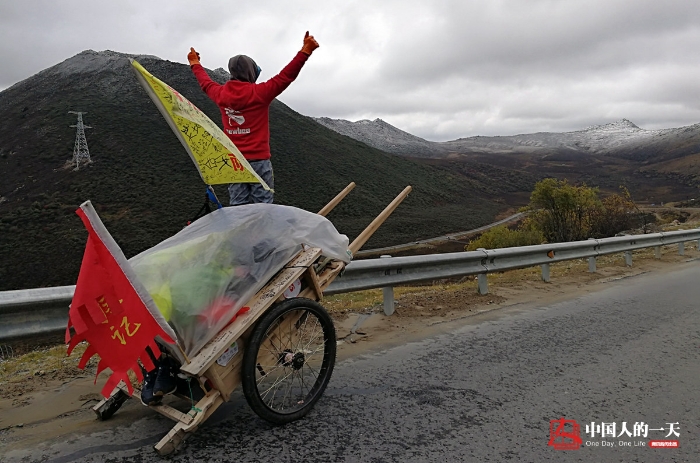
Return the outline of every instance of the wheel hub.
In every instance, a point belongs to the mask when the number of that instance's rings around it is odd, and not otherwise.
[[[305,357],[303,353],[302,352],[298,352],[293,356],[292,363],[292,367],[294,370],[298,370],[302,368],[305,362]]]
[[[282,366],[286,367],[290,367],[296,370],[300,370],[305,363],[305,356],[303,352],[299,352],[295,353],[289,349],[285,349],[284,351],[280,353],[279,362]]]

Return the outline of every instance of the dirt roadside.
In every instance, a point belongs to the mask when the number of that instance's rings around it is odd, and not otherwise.
[[[684,257],[679,255],[677,246],[663,247],[661,259],[655,259],[653,249],[633,252],[633,267],[626,267],[623,255],[604,256],[598,259],[597,273],[589,273],[587,261],[583,260],[558,263],[551,266],[551,283],[541,281],[539,267],[489,275],[489,295],[478,295],[475,277],[466,277],[458,282],[441,282],[426,286],[395,289],[396,310],[393,316],[383,315],[381,290],[365,291],[326,298],[323,302],[334,318],[338,337],[338,361],[450,331],[461,325],[477,323],[516,307],[523,310],[577,297],[609,286],[622,279],[650,272],[662,275],[687,265],[697,265],[700,254],[695,243],[691,246],[686,244]],[[0,362],[0,454],[35,447],[44,442],[67,437],[72,434],[99,432],[126,425],[152,413],[137,400],[130,400],[107,422],[98,421],[91,409],[100,399],[99,392],[106,377],[100,376],[94,385],[94,359],[85,371],[77,369],[80,352],[65,359],[65,346],[58,347]]]

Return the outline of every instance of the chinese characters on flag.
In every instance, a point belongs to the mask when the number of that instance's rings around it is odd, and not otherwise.
[[[100,357],[96,375],[109,367],[113,372],[101,392],[106,398],[122,379],[126,383],[130,394],[134,392],[127,374],[131,369],[139,380],[143,380],[138,361],[149,371],[155,368],[146,348],[150,348],[156,358],[160,356],[160,350],[155,341],[156,336],[169,343],[174,343],[175,334],[162,318],[150,296],[137,280],[121,250],[109,234],[89,202],[85,202],[76,212],[81,218],[89,234],[73,299],[70,307],[66,339],[69,355],[78,343],[86,340],[89,345],[78,364],[79,368],[84,368],[90,358],[97,353]],[[71,327],[75,333],[71,338]]]

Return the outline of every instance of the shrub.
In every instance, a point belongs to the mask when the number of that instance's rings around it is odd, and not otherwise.
[[[636,207],[633,201],[626,195],[614,194],[607,197],[602,200],[602,206],[596,209],[591,215],[591,237],[597,238],[601,238],[613,236],[622,231],[627,230],[631,227],[633,215],[635,211]]]
[[[479,238],[470,242],[464,249],[470,251],[480,248],[491,249],[541,244],[544,240],[542,233],[534,229],[525,227],[514,230],[508,228],[502,225],[491,229],[482,234]]]
[[[548,242],[563,242],[587,239],[591,236],[592,222],[592,216],[602,207],[597,188],[592,188],[585,185],[577,186],[571,185],[565,180],[561,181],[553,178],[547,178],[537,183],[531,195],[528,208],[532,211],[530,217],[536,229],[540,230]]]

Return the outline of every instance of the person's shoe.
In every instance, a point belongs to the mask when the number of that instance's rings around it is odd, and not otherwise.
[[[179,368],[174,361],[167,357],[162,359],[159,363],[153,389],[153,393],[154,397],[162,398],[162,396],[175,392],[177,388],[177,381],[176,374]]]
[[[141,393],[141,403],[146,406],[155,405],[159,403],[162,398],[161,396],[155,396],[153,392],[154,392],[154,386],[156,382],[158,372],[158,368],[154,368],[151,372],[147,372],[142,368],[144,379],[142,386]]]

